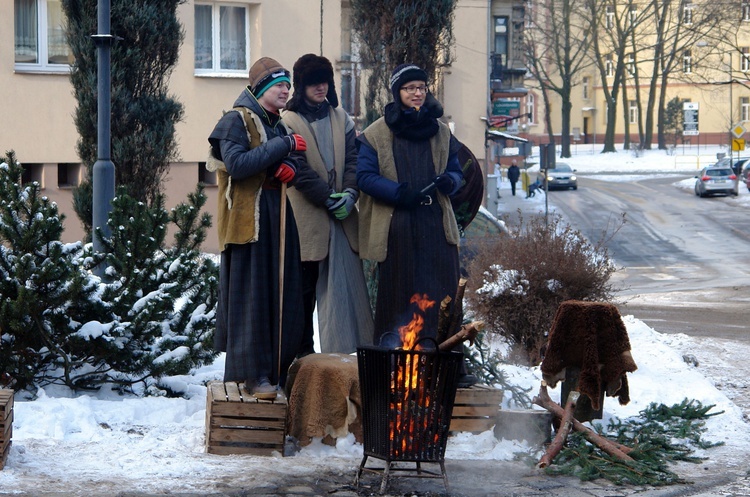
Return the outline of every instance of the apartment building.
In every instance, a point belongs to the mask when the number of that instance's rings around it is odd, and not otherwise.
[[[215,217],[217,203],[215,181],[206,171],[207,137],[223,111],[229,108],[246,83],[248,67],[259,57],[271,56],[290,68],[300,55],[311,52],[324,55],[333,62],[342,106],[357,119],[361,119],[364,109],[361,91],[362,72],[350,26],[350,4],[348,0],[268,0],[234,1],[189,0],[179,6],[178,16],[186,34],[178,62],[169,81],[169,90],[184,106],[184,120],[176,125],[180,162],[171,164],[165,186],[168,208],[184,200],[200,180],[207,185],[207,211]],[[64,19],[60,0],[18,0],[0,2],[0,31],[4,39],[0,46],[0,99],[6,120],[0,128],[0,153],[12,149],[26,169],[24,181],[40,181],[45,195],[55,202],[66,217],[63,241],[81,240],[84,231],[72,207],[72,191],[86,173],[76,153],[77,132],[72,119],[76,105],[68,75],[72,58],[64,40]],[[458,139],[465,143],[483,163],[498,147],[487,140],[487,118],[492,112],[492,99],[520,97],[516,89],[522,85],[520,60],[513,55],[513,30],[523,1],[459,0],[455,12],[454,26],[455,44],[450,65],[444,69],[438,84],[446,118]],[[239,55],[231,58],[221,57],[217,51],[228,40]],[[216,233],[211,232],[203,248],[210,252],[219,252]],[[498,75],[515,77],[501,89]],[[493,94],[489,91],[491,71],[495,76]],[[231,18],[232,30],[218,20]]]
[[[676,98],[683,102],[683,107],[695,111],[685,113],[685,119],[696,119],[695,123],[686,126],[686,133],[678,137],[678,145],[731,144],[732,139],[740,139],[744,150],[745,133],[735,136],[730,131],[740,124],[750,128],[750,0],[719,3],[703,0],[684,0],[670,3],[672,9],[666,22],[670,27],[669,35],[682,37],[675,51],[665,44],[669,56],[674,54],[675,62],[664,89],[666,102]],[[653,64],[651,60],[655,43],[654,22],[648,18],[653,10],[650,3],[633,1],[620,3],[602,2],[599,24],[599,39],[607,39],[607,31],[617,29],[617,24],[637,23],[631,45],[625,52],[624,92],[618,93],[614,143],[623,143],[627,131],[633,144],[639,143],[639,118],[646,118],[648,96],[662,92],[662,80],[652,89],[648,87]],[[571,125],[571,145],[591,145],[594,150],[601,149],[607,124],[607,104],[604,85],[611,89],[617,67],[617,54],[613,51],[601,53],[606,78],[604,84],[597,64],[593,62],[580,72],[573,81]],[[560,141],[562,103],[558,95],[549,92],[552,131],[559,145]],[[541,126],[529,137],[537,143],[547,143],[547,126]],[[654,122],[652,148],[657,146],[657,117],[655,108],[652,115]],[[705,15],[717,23],[715,29],[705,29],[707,21]],[[546,108],[538,98],[538,116],[543,116]],[[636,90],[636,72],[641,90],[640,97]],[[543,8],[543,2],[533,1],[534,8]]]

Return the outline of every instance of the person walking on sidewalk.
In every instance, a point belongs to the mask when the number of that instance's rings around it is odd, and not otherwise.
[[[317,303],[318,325],[321,352],[349,354],[356,351],[358,346],[371,344],[373,337],[373,321],[362,263],[358,255],[358,213],[355,205],[359,196],[356,177],[357,154],[355,141],[356,135],[353,119],[338,105],[332,64],[327,58],[310,53],[298,58],[293,67],[293,81],[294,93],[282,115],[285,123],[295,132],[301,134],[308,145],[305,155],[308,164],[316,174],[310,182],[299,182],[288,192],[299,231],[301,247],[304,309],[305,317],[303,355],[313,352],[314,312]]]
[[[310,170],[301,154],[307,147],[301,135],[289,133],[278,114],[289,98],[290,73],[274,59],[263,57],[254,63],[249,71],[249,84],[235,101],[232,110],[225,113],[209,136],[211,154],[206,168],[217,172],[219,202],[217,220],[220,249],[219,290],[214,347],[226,353],[224,381],[244,381],[248,390],[261,399],[275,399],[278,385],[284,386],[287,369],[300,350],[303,329],[301,264],[298,233],[291,208],[287,209],[283,238],[280,224],[282,183],[293,185]],[[284,255],[283,317],[280,312],[280,253]]]
[[[520,171],[518,167],[516,159],[513,159],[511,165],[508,169],[507,173],[508,179],[510,183],[512,195],[515,196],[516,194],[516,184],[520,176]]]

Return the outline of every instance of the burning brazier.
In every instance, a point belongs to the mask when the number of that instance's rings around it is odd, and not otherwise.
[[[362,403],[364,445],[364,455],[355,480],[357,486],[363,471],[382,472],[381,493],[385,492],[391,471],[407,471],[404,476],[428,478],[442,478],[447,491],[448,483],[444,462],[444,457],[455,398],[460,364],[463,357],[461,353],[420,349],[420,343],[424,343],[426,339],[421,339],[413,349],[390,349],[382,347],[361,347],[357,349],[359,379]],[[385,460],[385,468],[367,468],[366,464],[369,457]],[[421,463],[435,463],[440,465],[440,473],[422,468]],[[415,469],[393,466],[397,462],[416,463]]]

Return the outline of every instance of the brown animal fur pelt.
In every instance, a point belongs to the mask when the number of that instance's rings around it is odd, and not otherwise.
[[[621,405],[627,404],[630,399],[626,373],[635,371],[637,367],[630,352],[630,345],[627,331],[616,306],[606,303],[575,301],[571,300],[561,303],[555,315],[548,339],[545,356],[540,367],[544,380],[552,389],[560,379],[564,378],[566,367],[580,367],[577,390],[591,399],[592,408],[596,410],[600,408],[599,401],[602,385],[606,387],[607,396],[617,396]]]
[[[306,446],[311,442],[313,437],[321,437],[324,444],[333,445],[336,439],[346,436],[349,432],[353,433],[357,442],[363,443],[361,407],[357,358],[346,354],[323,354],[318,353],[308,355],[295,361],[290,367],[286,386],[288,401],[288,418],[287,422],[288,434],[296,438],[301,446]]]

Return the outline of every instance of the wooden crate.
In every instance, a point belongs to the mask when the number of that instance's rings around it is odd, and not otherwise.
[[[497,423],[497,417],[503,397],[503,390],[483,385],[474,385],[469,388],[458,388],[456,394],[450,427],[450,431],[463,431],[477,433],[489,430]]]
[[[210,382],[207,389],[206,428],[206,452],[213,454],[238,454],[271,455],[275,452],[283,454],[286,435],[287,398],[280,392],[275,401],[265,401],[254,398],[245,388],[244,383],[230,382]]]
[[[14,394],[13,390],[0,389],[0,470],[4,468],[11,445],[13,416]]]

